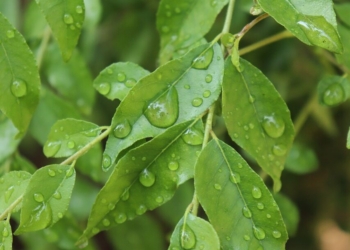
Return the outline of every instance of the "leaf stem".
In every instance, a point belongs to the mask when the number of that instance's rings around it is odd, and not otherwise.
[[[295,36],[290,32],[286,30],[284,31],[279,33],[264,39],[260,41],[239,50],[239,54],[240,56],[246,54],[255,50],[262,47],[267,45],[285,38],[290,38]]]
[[[302,109],[295,120],[294,125],[295,132],[295,136],[296,136],[305,122],[307,118],[311,112],[315,104],[316,106],[317,102],[317,95],[316,93],[312,95],[311,95],[307,103]]]
[[[1,214],[0,215],[0,221],[4,220],[18,204],[22,201],[23,197],[23,195],[21,195]]]
[[[47,26],[44,32],[42,40],[38,50],[36,59],[37,61],[37,65],[39,69],[40,69],[42,61],[43,61],[44,54],[48,45],[50,38],[51,34],[51,30],[50,30],[49,26]]]
[[[222,33],[228,33],[230,29],[230,27],[232,20],[233,13],[235,2],[235,0],[230,0],[227,10],[226,16],[225,19],[224,27],[223,28]]]

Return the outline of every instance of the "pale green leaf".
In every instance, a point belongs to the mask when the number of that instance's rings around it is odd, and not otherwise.
[[[36,0],[36,2],[39,6],[45,17],[52,31],[53,35],[57,41],[63,58],[66,62],[70,59],[73,53],[75,46],[77,45],[84,19],[85,9],[83,0]]]
[[[339,25],[338,28],[344,48],[344,50],[342,54],[338,54],[336,55],[337,61],[341,64],[345,65],[349,70],[350,68],[350,43],[347,41],[350,41],[350,27],[347,27],[343,25]]]
[[[178,250],[188,249],[201,250],[203,249],[218,250],[220,249],[220,243],[219,238],[216,232],[211,224],[204,220],[189,213],[188,215],[183,217],[179,222],[176,227],[171,237],[170,242],[169,250],[177,249]]]
[[[105,185],[101,190],[92,209],[85,232],[81,239],[83,241],[101,231],[125,222],[127,220],[131,220],[149,210],[155,209],[171,199],[178,185],[193,177],[194,165],[197,158],[197,154],[201,149],[201,144],[203,140],[203,127],[201,122],[196,122],[190,121],[172,127],[150,141],[136,148],[129,151],[124,157],[120,159],[116,167]]]
[[[226,144],[214,138],[202,151],[196,164],[195,171],[195,186],[199,201],[208,216],[209,220],[219,235],[222,249],[228,250],[233,249],[247,250],[258,249],[284,250],[288,237],[284,223],[279,209],[271,194],[260,177],[256,174],[236,151]]]
[[[65,165],[58,165],[56,164],[43,167],[36,171],[33,175],[30,180],[23,198],[22,207],[20,218],[20,225],[14,234],[21,234],[27,232],[40,230],[51,226],[63,217],[68,207],[75,180],[75,172],[73,167]]]
[[[337,53],[342,53],[342,44],[337,29],[336,17],[333,8],[333,0],[311,0],[307,1],[303,0],[257,0],[261,7],[266,12],[303,42],[309,45],[315,45]]]
[[[0,121],[0,163],[2,162],[14,152],[15,152],[20,141],[19,139],[15,139],[15,137],[18,132],[18,131],[14,126],[10,119],[6,118],[0,111],[0,116],[2,116],[1,120]]]
[[[133,63],[128,62],[124,63],[118,62],[120,63],[115,63],[109,66],[102,71],[100,73],[94,81],[93,85],[98,92],[106,97],[111,100],[118,99],[123,100],[133,86],[142,78],[149,74],[149,72],[141,67]]]
[[[30,178],[32,178],[30,174],[24,171],[11,171],[0,178],[0,214],[3,212],[14,202],[23,194],[26,189],[27,186]],[[21,207],[21,203],[12,210],[14,212],[18,211]]]
[[[299,143],[294,143],[290,151],[286,160],[285,169],[291,172],[298,174],[304,174],[309,173],[315,171],[318,167],[318,159],[316,154],[313,149],[303,144]]]
[[[0,1],[0,11],[3,15],[7,17],[10,23],[12,23],[17,29],[18,27],[19,21],[19,15],[21,11],[20,5],[20,1],[18,0],[12,0],[10,1]]]
[[[338,16],[341,20],[345,24],[350,27],[350,21],[349,17],[350,9],[350,3],[344,3],[340,4],[335,4],[334,7],[336,12]],[[346,45],[345,43],[344,45]]]
[[[273,178],[274,182],[274,191],[279,190],[281,186],[280,177],[287,154],[292,144],[294,136],[294,129],[289,110],[284,101],[269,80],[265,77],[261,71],[243,59],[240,60],[240,64],[244,71],[240,72],[232,65],[231,60],[228,59],[225,64],[225,70],[223,84],[223,115],[230,137],[240,146],[253,156],[265,172]]]
[[[181,58],[172,61],[167,64],[162,66],[149,75],[141,79],[129,93],[118,107],[112,121],[112,126],[113,130],[108,139],[105,151],[103,168],[107,170],[111,167],[120,152],[142,138],[153,137],[160,133],[169,126],[193,119],[203,113],[218,97],[221,91],[221,85],[223,66],[222,54],[219,45],[215,44],[213,48],[209,45],[203,45],[196,48]]]
[[[347,78],[334,75],[327,75],[322,78],[318,84],[317,90],[319,102],[320,103],[327,106],[336,106],[344,102],[349,98],[350,94],[350,82]]]
[[[28,3],[28,4],[25,11],[23,25],[23,35],[28,39],[41,39],[44,35],[47,24],[46,20],[35,1],[32,1]]]
[[[67,119],[59,120],[53,125],[48,136],[48,138],[44,146],[44,154],[48,157],[66,157],[71,155],[75,153],[84,146],[92,141],[100,134],[101,130],[99,126],[95,124],[81,120],[72,119],[71,117]]]
[[[299,212],[297,207],[289,198],[284,195],[280,193],[276,193],[278,194],[274,194],[274,198],[279,207],[285,224],[287,229],[288,235],[291,237],[295,235],[298,227],[299,221]]]
[[[95,92],[92,83],[92,77],[84,60],[77,50],[74,51],[69,62],[65,63],[60,56],[56,46],[51,46],[47,51],[45,55],[45,73],[50,84],[52,86],[64,97],[71,101],[83,114],[90,114],[95,98]]]
[[[161,44],[160,61],[162,65],[172,58],[174,52],[180,49],[186,48],[199,40],[209,31],[215,20],[218,14],[228,2],[228,0],[220,0],[216,1],[208,0],[162,0],[159,5],[157,16],[157,28],[161,36]]]
[[[0,12],[0,69],[0,109],[6,116],[10,118],[15,126],[19,131],[18,136],[23,136],[27,129],[33,114],[39,101],[40,81],[38,71],[34,57],[21,34],[10,24],[4,16]]]
[[[3,220],[5,221],[0,221],[0,249],[3,250],[12,250],[12,231],[11,227],[10,222],[9,220]]]

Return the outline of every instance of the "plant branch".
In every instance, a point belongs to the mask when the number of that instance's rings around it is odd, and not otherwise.
[[[350,70],[346,67],[343,65],[338,63],[334,57],[333,58],[332,54],[325,50],[323,50],[323,56],[332,64],[337,67],[345,73],[350,73]]]
[[[1,214],[0,215],[0,221],[4,220],[11,212],[23,199],[23,195],[21,195]]]
[[[317,95],[316,93],[311,96],[310,97],[307,103],[302,109],[299,113],[297,117],[294,122],[295,136],[296,136],[305,122],[311,112],[313,107],[317,104]]]
[[[233,12],[234,8],[235,0],[230,0],[227,10],[226,16],[225,19],[224,27],[223,28],[222,33],[228,33],[230,29],[230,24],[231,26]]]
[[[239,40],[252,28],[258,23],[264,19],[270,16],[268,15],[270,14],[265,13],[261,15],[260,15],[253,20],[251,22],[244,26],[242,30],[238,33],[237,34],[237,39]]]
[[[37,65],[39,69],[40,69],[42,61],[43,61],[44,54],[47,48],[50,39],[51,33],[51,31],[48,25],[45,29],[41,43],[38,50],[36,59],[37,61]]]

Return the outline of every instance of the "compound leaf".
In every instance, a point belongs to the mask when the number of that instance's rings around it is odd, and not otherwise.
[[[195,186],[198,198],[209,219],[219,236],[222,249],[228,250],[233,249],[249,250],[254,249],[265,249],[284,250],[288,237],[282,217],[278,207],[271,194],[260,177],[256,174],[236,151],[226,144],[216,139],[208,143],[201,153],[197,161],[195,168]]]
[[[230,137],[239,145],[255,158],[264,171],[272,177],[274,181],[274,190],[278,191],[281,186],[280,178],[283,167],[288,151],[291,147],[294,136],[294,129],[289,110],[285,103],[270,81],[256,68],[248,62],[242,59],[240,61],[243,71],[239,72],[229,59],[225,62],[225,70],[223,84],[223,115]]]
[[[0,249],[5,250],[12,250],[12,231],[11,227],[10,222],[9,220],[3,220],[5,221],[0,221]]]

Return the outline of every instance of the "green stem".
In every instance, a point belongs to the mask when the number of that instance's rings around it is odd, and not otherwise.
[[[239,54],[240,56],[248,53],[267,45],[272,43],[283,39],[288,38],[294,37],[294,35],[290,32],[286,30],[284,31],[267,38],[248,46],[239,50]]]
[[[295,120],[294,125],[295,132],[295,136],[296,136],[305,122],[312,110],[315,104],[316,106],[317,102],[317,94],[313,94],[309,99],[307,103],[300,112]]]
[[[51,31],[49,27],[47,26],[44,32],[42,40],[40,46],[38,50],[36,59],[37,61],[37,65],[40,70],[41,65],[44,55],[45,52],[49,42],[51,34]]]
[[[1,214],[0,215],[0,221],[4,220],[11,212],[23,199],[23,195],[21,195]]]
[[[227,12],[225,19],[224,27],[223,28],[222,33],[228,33],[230,29],[230,27],[232,20],[233,13],[235,2],[235,0],[230,0],[228,7]]]

